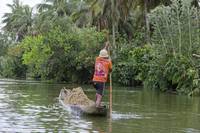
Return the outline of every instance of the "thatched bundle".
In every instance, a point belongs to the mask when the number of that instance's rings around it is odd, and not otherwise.
[[[76,88],[75,88],[71,90],[69,89],[64,89],[64,94],[66,95],[62,96],[65,104],[74,105],[87,106],[91,106],[95,105],[95,102],[89,99],[85,94],[82,88],[80,87]]]

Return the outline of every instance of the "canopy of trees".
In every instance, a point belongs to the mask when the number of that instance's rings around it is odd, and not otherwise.
[[[104,47],[104,42],[109,40],[111,43],[111,55],[114,63],[113,78],[116,83],[131,86],[142,85],[146,88],[157,89],[164,91],[170,91],[192,95],[200,93],[200,85],[199,78],[200,74],[199,67],[199,57],[194,55],[200,54],[200,19],[199,4],[197,0],[45,0],[37,5],[37,11],[35,14],[32,8],[24,4],[18,0],[13,0],[13,3],[6,5],[11,9],[11,13],[4,13],[3,20],[4,26],[0,35],[0,74],[2,77],[25,78],[32,78],[62,82],[89,83],[92,77],[94,61],[100,49]]]

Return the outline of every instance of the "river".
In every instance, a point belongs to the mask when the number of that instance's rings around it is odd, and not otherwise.
[[[37,132],[55,132],[78,133],[200,133],[200,97],[192,97],[161,93],[154,91],[137,88],[113,87],[113,107],[112,118],[104,117],[84,116],[77,114],[73,114],[67,110],[59,103],[58,97],[61,87],[71,88],[80,86],[78,85],[56,84],[51,84],[33,81],[2,79],[0,81],[0,132],[18,132],[22,133]],[[82,87],[89,98],[94,99],[95,90],[90,86],[82,86]],[[108,92],[107,90],[104,99],[104,103],[108,105]]]

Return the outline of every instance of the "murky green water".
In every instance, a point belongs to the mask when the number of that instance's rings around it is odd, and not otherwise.
[[[10,80],[0,80],[0,132],[56,132],[79,133],[110,133],[108,132],[117,133],[200,133],[200,98],[198,97],[190,98],[186,96],[180,96],[142,90],[131,88],[113,88],[113,108],[112,119],[101,117],[81,116],[72,114],[62,107],[58,100],[59,91],[64,86],[72,87],[72,86],[61,84],[48,84],[37,82],[33,82]],[[84,86],[85,92],[90,98],[94,98],[95,89]],[[106,96],[104,100],[105,104],[107,100]]]

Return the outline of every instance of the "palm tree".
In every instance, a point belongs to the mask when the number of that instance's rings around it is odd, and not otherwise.
[[[89,1],[85,1],[81,0],[83,1],[79,2],[76,3],[77,7],[77,9],[69,16],[71,17],[73,22],[79,27],[82,27],[91,26],[93,21],[92,17],[92,13],[90,9],[90,5],[92,4],[92,1],[88,0]]]
[[[62,23],[66,20],[66,22],[68,21],[70,15],[77,9],[76,4],[81,1],[79,0],[44,0],[44,2],[37,5],[38,13],[36,16],[35,22],[34,29],[41,33],[42,32],[48,32],[51,27],[56,24],[60,25],[59,24],[58,20],[59,21]]]
[[[13,4],[7,4],[7,6],[11,9],[11,13],[5,13],[3,17],[3,21],[2,22],[6,24],[4,27],[4,29],[8,31],[12,30],[12,22],[16,19],[14,17],[17,12],[21,12],[22,8],[22,4],[18,1],[20,0],[13,0]]]
[[[133,0],[94,0],[96,1],[88,0],[84,0],[86,1],[82,1],[82,9],[72,15],[73,20],[80,25],[77,26],[83,26],[92,25],[97,27],[97,30],[102,31],[100,30],[106,29],[112,33],[113,47],[117,47],[115,44],[115,35],[119,30],[123,30],[129,36],[131,36],[131,32],[128,32],[132,29],[132,25],[129,17],[131,9],[132,9],[134,2]],[[85,23],[79,24],[84,20]]]
[[[13,4],[7,4],[7,6],[11,8],[11,13],[5,13],[3,17],[3,21],[2,22],[6,25],[3,28],[5,31],[10,33],[17,37],[17,41],[21,40],[24,36],[24,35],[28,34],[29,31],[32,25],[33,19],[33,12],[32,8],[31,8],[27,5],[22,5],[22,3],[18,0],[13,0]]]
[[[71,0],[44,0],[44,2],[40,4],[37,5],[38,10],[40,13],[44,13],[49,12],[49,14],[51,14],[53,16],[69,16],[73,11],[73,6],[74,2]]]

